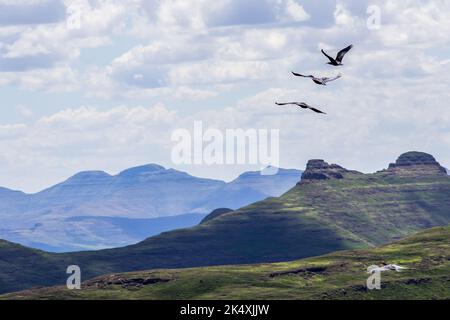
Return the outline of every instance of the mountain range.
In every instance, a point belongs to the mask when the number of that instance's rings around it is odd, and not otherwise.
[[[127,247],[99,251],[55,254],[30,249],[7,242],[0,243],[0,287],[2,292],[24,289],[34,286],[61,284],[65,282],[67,265],[79,265],[85,280],[103,274],[145,270],[159,268],[179,268],[235,264],[243,264],[280,262],[316,256],[342,250],[376,247],[403,238],[423,229],[450,225],[450,179],[445,170],[431,155],[418,152],[410,152],[402,155],[386,169],[372,174],[365,174],[319,160],[310,160],[300,182],[294,188],[279,197],[268,198],[237,210],[222,210],[214,212],[195,227],[167,232]]]
[[[292,188],[299,180],[302,172],[297,170],[280,169],[272,175],[264,175],[259,172],[246,172],[233,181],[227,183],[217,180],[199,178],[173,169],[167,169],[154,163],[125,170],[115,176],[102,171],[93,171],[81,172],[58,184],[35,194],[31,194],[0,188],[0,238],[36,248],[56,252],[101,249],[128,245],[165,231],[197,225],[210,211],[220,207],[235,209],[271,196],[278,196]]]

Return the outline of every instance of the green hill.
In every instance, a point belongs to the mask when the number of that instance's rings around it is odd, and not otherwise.
[[[48,255],[54,267],[48,269],[35,268],[27,279],[17,267],[13,256],[0,272],[10,274],[6,288],[12,288],[20,280],[22,289],[25,283],[46,285],[64,283],[66,266],[74,264],[81,267],[84,280],[103,274],[161,268],[179,268],[233,264],[265,263],[286,261],[321,255],[340,250],[371,247],[388,243],[423,229],[450,224],[450,178],[432,156],[423,153],[413,152],[403,155],[387,169],[374,174],[365,174],[345,169],[337,165],[330,165],[321,160],[310,160],[302,177],[302,182],[281,197],[267,199],[236,211],[222,214],[195,227],[161,234],[134,245],[122,248],[98,251],[53,255]],[[34,273],[46,273],[38,279],[32,277]],[[1,285],[0,292],[6,292]]]
[[[38,250],[27,248],[23,246],[0,240],[0,292],[7,292],[21,290],[35,286],[51,285],[57,283],[61,283],[65,277],[64,270],[61,270],[62,275],[57,272],[52,272],[61,261],[55,258],[55,255]]]
[[[352,251],[343,251],[313,258],[290,262],[267,264],[211,267],[185,269],[157,270],[104,276],[85,282],[80,291],[71,291],[63,287],[57,287],[26,291],[0,297],[0,299],[450,299],[450,227],[438,227],[420,233],[395,243],[378,248]],[[382,290],[366,290],[367,267],[382,262],[398,264],[408,269],[399,272],[391,271],[382,273]]]

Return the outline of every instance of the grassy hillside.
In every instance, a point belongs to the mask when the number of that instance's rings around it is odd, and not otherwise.
[[[0,299],[450,299],[450,227],[439,227],[419,233],[404,240],[382,247],[364,250],[338,252],[319,257],[284,263],[211,267],[170,270],[159,270],[103,276],[84,283],[81,291],[70,291],[63,287],[57,287],[26,291],[0,297]],[[401,272],[386,272],[382,274],[382,290],[371,291],[366,289],[367,267],[381,262],[395,263],[408,268]]]
[[[411,234],[422,229],[450,224],[450,178],[430,155],[405,154],[388,169],[375,174],[362,174],[317,160],[310,161],[300,184],[279,198],[271,198],[233,212],[223,214],[196,227],[161,234],[134,245],[122,248],[89,252],[50,255],[54,267],[49,270],[34,269],[33,273],[43,271],[48,276],[42,284],[47,284],[56,279],[63,279],[53,284],[63,283],[65,276],[64,270],[69,265],[75,264],[81,267],[85,280],[102,274],[162,268],[179,268],[233,264],[243,264],[287,261],[320,255],[340,250],[371,247],[384,244]],[[32,275],[30,279],[23,277],[12,258],[1,272],[9,272],[11,281],[39,283]],[[15,283],[9,283],[7,287],[13,287]],[[1,285],[0,292],[6,292]]]
[[[65,277],[65,270],[57,269],[61,261],[52,254],[37,250],[27,248],[23,246],[0,240],[0,292],[6,292],[26,289],[35,286],[51,285],[57,283],[62,283]]]

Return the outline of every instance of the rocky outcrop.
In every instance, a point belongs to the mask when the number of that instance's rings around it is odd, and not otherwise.
[[[168,278],[152,277],[135,277],[127,278],[126,275],[109,275],[104,277],[91,280],[84,283],[83,285],[85,288],[94,287],[104,289],[109,287],[118,285],[125,289],[136,288],[143,288],[141,287],[172,281]]]
[[[305,278],[309,276],[324,273],[327,271],[327,267],[311,267],[309,268],[304,268],[293,270],[284,271],[276,272],[269,274],[270,279],[271,278],[290,275],[295,275],[302,274]]]
[[[306,169],[302,175],[301,184],[309,181],[320,180],[339,179],[343,179],[347,173],[358,173],[355,171],[351,171],[344,168],[338,165],[334,164],[329,164],[323,160],[310,160],[307,165]]]
[[[446,175],[447,173],[446,169],[440,165],[432,155],[426,153],[413,151],[405,153],[400,156],[395,163],[391,163],[388,169],[382,172],[394,173],[398,174],[431,175]]]
[[[432,155],[426,153],[420,152],[407,152],[409,153],[402,154],[397,160],[395,164],[391,164],[390,167],[405,167],[417,165],[423,165],[440,166],[440,165]]]

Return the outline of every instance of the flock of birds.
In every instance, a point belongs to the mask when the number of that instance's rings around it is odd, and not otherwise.
[[[322,49],[321,51],[329,60],[328,64],[334,66],[343,66],[343,59],[348,52],[354,47],[351,45],[338,52],[336,58],[334,58],[329,55]],[[305,75],[293,72],[292,73],[293,75],[298,77],[309,78],[316,84],[326,86],[330,82],[335,81],[343,76],[339,73],[337,76],[332,78],[324,77],[316,77],[313,75]],[[318,109],[311,106],[304,102],[290,102],[282,103],[276,102],[276,105],[281,106],[291,105],[295,105],[303,109],[308,109],[314,112],[322,114],[326,114],[326,113]]]
[[[343,66],[343,59],[348,52],[354,47],[351,45],[338,52],[338,53],[335,59],[329,55],[322,49],[321,51],[329,60],[328,64],[334,66]],[[343,76],[340,74],[332,78],[326,77],[317,77],[313,75],[305,75],[293,72],[292,73],[293,75],[298,77],[309,78],[316,84],[326,86],[330,82],[337,80]],[[377,272],[394,271],[399,272],[405,268],[401,266],[394,264],[390,264],[382,263],[382,265],[373,267],[367,272],[372,274]],[[326,113],[316,108],[311,106],[304,102],[290,102],[282,103],[276,102],[276,105],[281,106],[291,105],[295,105],[299,107],[304,109],[308,109],[317,113],[326,114]]]

